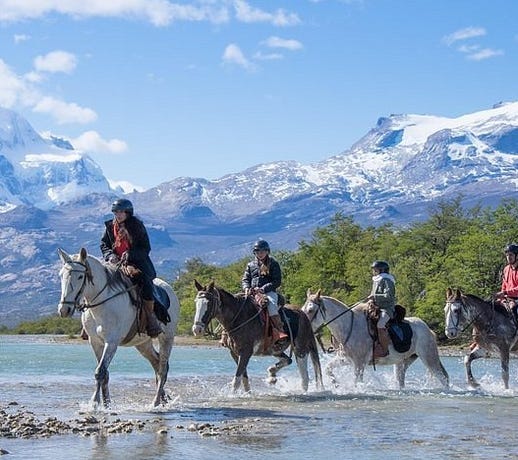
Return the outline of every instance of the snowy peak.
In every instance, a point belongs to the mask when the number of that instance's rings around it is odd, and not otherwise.
[[[67,141],[53,136],[48,140],[43,139],[26,120],[12,111],[0,108],[0,212],[8,211],[21,204],[30,205],[42,209],[49,209],[55,206],[81,197],[90,193],[106,193],[110,191],[110,187],[99,166],[88,156],[77,153]]]

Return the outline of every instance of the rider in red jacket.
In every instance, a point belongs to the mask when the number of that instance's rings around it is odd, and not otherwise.
[[[510,243],[504,250],[507,262],[507,264],[504,268],[502,278],[501,290],[495,294],[495,298],[499,300],[513,312],[515,319],[518,318],[517,314],[518,300],[518,244]]]

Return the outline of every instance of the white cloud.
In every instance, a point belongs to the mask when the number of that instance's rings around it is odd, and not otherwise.
[[[25,106],[30,105],[36,101],[39,96],[37,93],[28,82],[16,75],[4,61],[0,59],[0,106],[8,108],[12,108],[18,104]]]
[[[57,50],[49,53],[43,56],[37,56],[34,60],[34,67],[39,72],[47,72],[52,73],[61,72],[71,74],[77,66],[77,60],[74,54],[65,51]]]
[[[119,154],[125,152],[127,149],[127,143],[118,139],[105,140],[95,131],[91,130],[83,133],[78,137],[70,140],[74,148],[86,152],[108,153]]]
[[[486,31],[485,28],[477,27],[469,27],[460,29],[442,38],[444,43],[445,42],[448,46],[458,41],[467,39],[486,35]]]
[[[52,14],[60,14],[70,16],[74,18],[101,17],[117,17],[124,18],[131,17],[147,21],[156,26],[164,26],[176,21],[208,21],[214,23],[220,23],[227,22],[229,17],[228,8],[225,4],[219,4],[212,2],[204,2],[199,6],[179,4],[166,0],[104,0],[39,0],[25,1],[0,0],[0,22],[8,22],[39,18]]]
[[[255,53],[253,57],[257,60],[261,60],[265,61],[270,60],[279,60],[284,58],[283,54],[277,53],[266,53],[266,54],[259,51],[260,52]]]
[[[498,56],[502,55],[505,53],[501,50],[496,50],[488,48],[484,48],[474,53],[468,55],[466,59],[472,60],[479,61],[487,59]]]
[[[13,39],[16,45],[17,44],[26,41],[30,40],[32,38],[28,35],[22,34],[15,34],[13,37]]]
[[[298,50],[303,48],[303,44],[298,41],[293,39],[283,39],[276,36],[272,36],[263,42],[267,46],[273,48],[281,48],[291,50]]]
[[[111,179],[107,179],[111,188],[117,191],[119,191],[119,190],[124,193],[131,193],[135,191],[141,192],[145,191],[145,188],[141,186],[135,185],[127,181],[120,181]]]
[[[95,121],[97,118],[97,114],[92,109],[80,107],[80,106],[74,103],[69,103],[47,96],[45,96],[38,101],[33,107],[33,111],[40,113],[47,113],[53,116],[59,124],[74,123],[86,124]]]
[[[224,63],[236,64],[248,70],[253,70],[254,66],[244,55],[239,47],[235,44],[229,44],[225,49],[222,58]]]
[[[237,20],[247,23],[262,22],[267,22],[277,26],[290,26],[298,24],[301,22],[298,16],[294,13],[289,13],[282,9],[278,9],[275,13],[269,13],[251,6],[243,0],[234,0],[234,6],[236,13]]]

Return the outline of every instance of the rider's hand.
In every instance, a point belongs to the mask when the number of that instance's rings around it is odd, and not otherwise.
[[[504,291],[500,291],[495,294],[495,298],[500,299],[505,297],[506,296],[506,292]]]
[[[122,262],[127,262],[129,257],[128,251],[126,251],[122,254],[121,259]]]
[[[116,264],[119,262],[119,259],[117,255],[115,254],[111,254],[108,260],[108,262],[115,265]]]

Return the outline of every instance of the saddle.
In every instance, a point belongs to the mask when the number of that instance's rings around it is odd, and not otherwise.
[[[409,323],[405,321],[406,311],[405,307],[398,304],[395,307],[395,316],[387,322],[387,330],[392,343],[395,350],[400,353],[404,353],[410,349],[413,332]],[[367,312],[367,316],[369,321],[369,331],[374,341],[377,340],[377,325],[380,315],[380,309],[375,304],[371,303]]]
[[[260,313],[259,317],[263,326],[264,330],[263,350],[265,354],[269,347],[283,349],[287,342],[294,340],[298,332],[298,319],[295,313],[291,310],[284,307],[285,303],[285,297],[278,293],[279,316],[283,325],[283,331],[288,337],[279,339],[279,332],[274,326],[270,318],[267,306],[268,304],[268,299],[264,293],[255,293],[252,297],[254,304]]]

